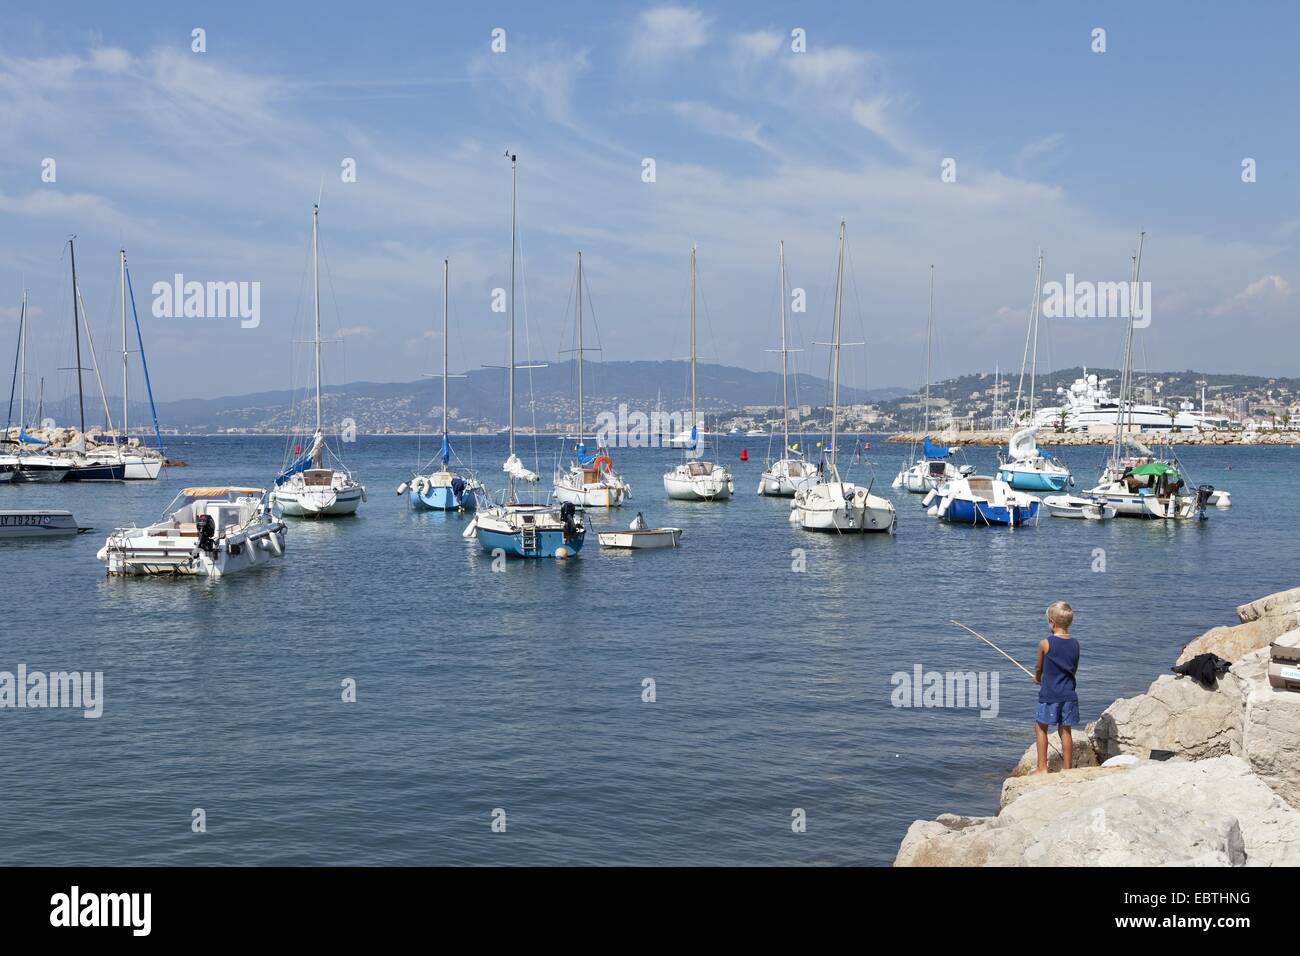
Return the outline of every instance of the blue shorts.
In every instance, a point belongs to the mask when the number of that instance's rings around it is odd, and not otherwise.
[[[1079,721],[1078,701],[1068,701],[1064,702],[1038,702],[1035,719],[1038,723],[1050,726],[1053,725],[1071,727],[1078,725]]]

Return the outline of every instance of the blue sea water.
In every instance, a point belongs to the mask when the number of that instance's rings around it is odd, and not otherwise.
[[[462,533],[465,517],[410,511],[395,491],[420,457],[415,438],[362,438],[345,453],[370,494],[356,518],[291,524],[285,560],[231,580],[109,579],[94,556],[111,527],[154,520],[183,485],[269,482],[283,460],[283,439],[175,438],[168,452],[190,463],[148,483],[0,487],[0,507],[67,507],[96,531],[64,541],[0,544],[0,669],[104,671],[104,716],[92,721],[77,711],[0,709],[0,864],[888,864],[912,819],[994,811],[1002,778],[1031,739],[1036,687],[988,647],[948,622],[961,619],[1031,666],[1047,603],[1062,598],[1075,606],[1082,719],[1093,720],[1114,698],[1138,692],[1173,663],[1181,644],[1212,626],[1235,622],[1234,605],[1297,583],[1294,517],[1278,506],[1277,488],[1289,483],[1297,457],[1289,447],[1190,448],[1183,455],[1194,480],[1230,488],[1235,506],[1200,523],[1042,521],[1017,530],[956,527],[926,517],[916,497],[888,488],[907,447],[872,441],[876,491],[892,497],[900,512],[896,536],[843,537],[809,534],[788,523],[788,501],[755,496],[766,440],[723,438],[718,455],[736,475],[736,498],[726,503],[668,502],[660,475],[680,452],[626,449],[614,457],[634,488],[631,509],[589,517],[590,528],[624,526],[641,509],[652,524],[685,528],[680,551],[619,554],[589,544],[574,561],[509,562],[502,573]],[[891,674],[924,669],[999,672],[999,710],[894,708]],[[505,443],[497,437],[471,442],[482,478],[498,487]],[[1106,450],[1072,447],[1064,456],[1083,480],[1094,478]],[[559,441],[536,439],[542,476],[549,478]],[[983,474],[994,468],[994,449],[966,450]],[[343,703],[341,681],[355,679],[357,702]],[[206,833],[191,832],[194,809],[206,811]],[[795,810],[806,813],[806,833],[791,829]],[[655,681],[655,702],[642,701],[644,679]],[[505,810],[505,833],[491,829],[496,809]]]

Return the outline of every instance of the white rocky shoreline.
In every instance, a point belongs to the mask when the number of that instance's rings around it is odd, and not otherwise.
[[[1059,753],[1051,753],[1049,775],[1032,775],[1036,760],[1032,745],[1004,782],[996,816],[943,815],[913,822],[901,843],[894,866],[1239,866],[1300,865],[1300,693],[1272,688],[1268,679],[1269,644],[1276,638],[1300,627],[1300,586],[1238,607],[1239,624],[1214,628],[1187,644],[1177,662],[1210,652],[1234,664],[1211,691],[1189,677],[1162,674],[1143,694],[1114,701],[1097,721],[1074,733],[1073,769],[1062,772]],[[1127,766],[1100,767],[1101,762],[1124,753],[1136,759]]]

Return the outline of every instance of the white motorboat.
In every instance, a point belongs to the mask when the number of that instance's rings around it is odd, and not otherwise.
[[[803,489],[794,494],[790,520],[808,531],[832,531],[846,533],[893,532],[896,525],[896,510],[889,500],[870,493],[870,487],[864,488],[842,479],[838,469],[837,458],[837,437],[840,360],[842,341],[842,308],[846,225],[842,219],[839,234],[839,247],[832,347],[832,404],[830,445],[826,480]]]
[[[115,529],[97,555],[111,575],[188,575],[221,577],[253,569],[283,557],[287,527],[271,513],[264,490],[232,486],[186,487],[173,501],[162,520],[149,526]]]
[[[1090,520],[1110,520],[1116,516],[1117,510],[1114,506],[1093,498],[1070,495],[1053,495],[1042,498],[1042,504],[1051,516],[1056,517]]]
[[[691,425],[688,445],[688,457],[686,461],[673,467],[663,475],[663,484],[668,497],[676,500],[712,501],[729,499],[734,491],[734,483],[730,472],[723,465],[703,460],[698,424],[697,400],[696,295],[696,248],[693,244],[691,252],[691,360],[690,365],[691,387]],[[678,446],[678,441],[674,438],[674,446]]]
[[[294,517],[319,518],[354,514],[367,498],[365,489],[327,446],[322,428],[321,344],[319,262],[318,206],[314,206],[312,223],[314,315],[315,428],[310,448],[289,465],[276,479],[272,500],[278,514]],[[325,460],[327,452],[338,467],[327,466]]]
[[[15,482],[62,482],[73,466],[73,462],[65,457],[36,453],[20,453],[16,454],[0,456],[0,468],[10,472]]]
[[[614,549],[654,549],[677,548],[683,531],[679,528],[649,528],[639,512],[627,531],[598,532],[599,543],[602,547]]]
[[[90,529],[80,527],[71,512],[63,510],[28,509],[30,510],[0,510],[0,539],[56,537],[81,533]]]
[[[583,276],[582,255],[580,250],[577,255],[576,306],[577,347],[576,352],[578,399],[578,427],[573,459],[566,469],[557,468],[553,484],[553,496],[557,501],[583,508],[619,508],[630,495],[630,486],[614,469],[608,450],[601,447],[598,440],[595,451],[587,451],[584,435],[584,373],[585,357],[583,311]]]

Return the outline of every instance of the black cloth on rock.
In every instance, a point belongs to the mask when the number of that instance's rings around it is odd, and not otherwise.
[[[1208,689],[1213,690],[1217,688],[1218,679],[1232,667],[1231,663],[1212,653],[1204,653],[1194,657],[1183,664],[1172,666],[1173,672],[1182,676],[1189,676],[1196,680],[1200,685]]]

